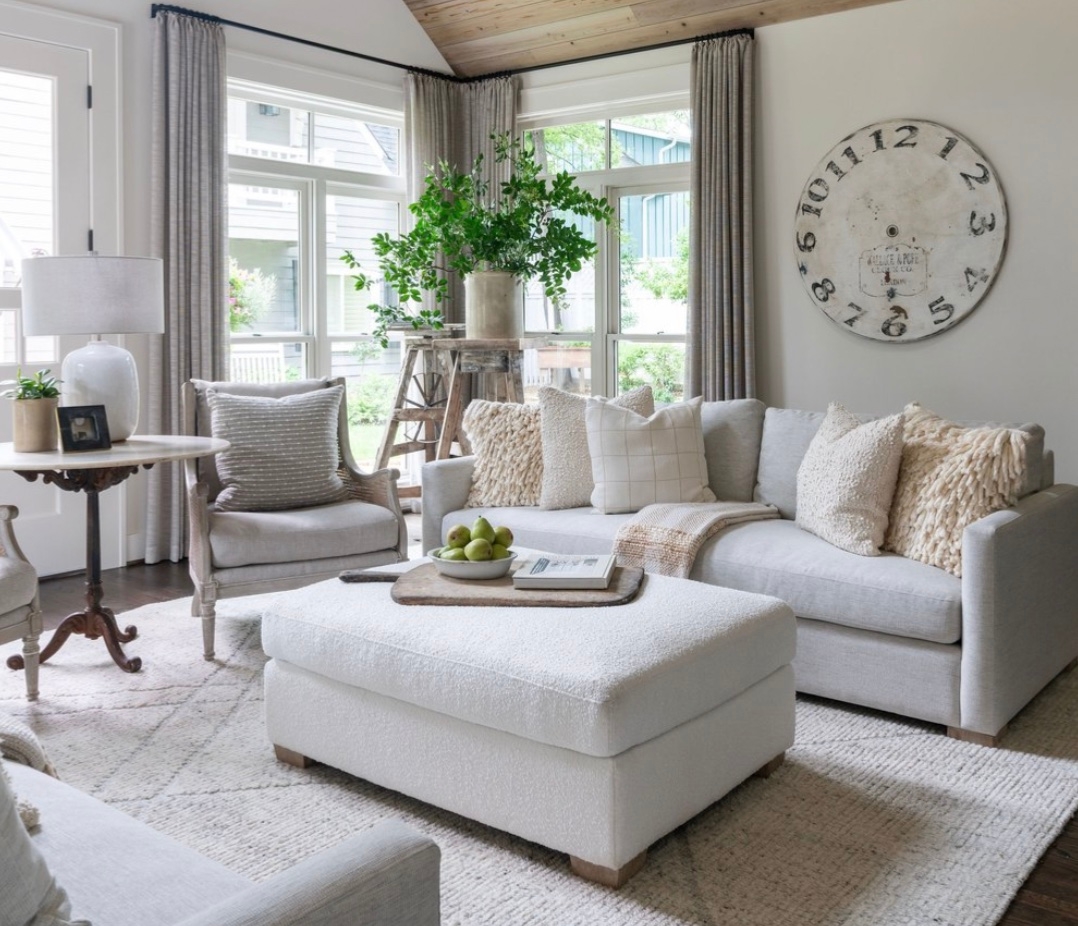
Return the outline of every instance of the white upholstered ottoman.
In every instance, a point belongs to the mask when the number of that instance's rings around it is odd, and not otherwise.
[[[568,854],[577,873],[617,887],[640,868],[649,845],[708,806],[755,772],[770,772],[793,741],[795,621],[789,606],[776,599],[683,580],[648,575],[637,598],[626,605],[597,608],[511,608],[403,606],[391,600],[389,584],[346,584],[335,579],[274,597],[262,615],[267,729],[280,759],[302,765],[312,759]]]

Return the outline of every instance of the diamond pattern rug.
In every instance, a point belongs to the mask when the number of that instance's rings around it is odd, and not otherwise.
[[[897,926],[901,924],[992,924],[1078,805],[1078,671],[1059,677],[1013,723],[1001,749],[989,749],[947,739],[932,725],[810,698],[798,699],[797,740],[784,765],[768,780],[752,779],[652,847],[644,870],[617,892],[572,877],[565,856],[323,766],[300,770],[277,763],[263,731],[260,638],[254,598],[219,603],[217,662],[202,660],[200,627],[189,615],[189,600],[149,605],[122,616],[141,633],[126,651],[144,658],[144,669],[132,676],[115,668],[101,643],[73,637],[41,672],[41,701],[27,704],[21,674],[0,669],[0,710],[27,722],[40,737],[63,779],[239,872],[259,881],[377,821],[399,816],[441,845],[444,924],[591,926],[598,924],[692,924],[696,926]],[[3,659],[19,649],[13,643],[0,649]]]

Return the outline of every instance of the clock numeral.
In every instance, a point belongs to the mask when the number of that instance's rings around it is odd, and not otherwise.
[[[855,166],[861,162],[861,160],[853,150],[852,145],[843,150],[842,154],[851,162],[851,166]]]
[[[853,302],[849,302],[848,308],[853,309],[855,314],[844,320],[844,324],[852,328],[857,321],[865,314],[865,310]]]
[[[989,275],[985,269],[977,270],[973,268],[967,267],[965,271],[965,279],[968,291],[973,292],[979,282],[988,284],[989,280]]]
[[[878,129],[871,133],[871,137],[873,138],[875,143],[874,150],[877,151],[885,150],[885,145],[883,141],[883,129]]]
[[[808,185],[807,192],[808,198],[814,202],[821,203],[829,196],[830,189],[828,184],[823,178],[816,178]],[[819,189],[813,189],[817,187],[818,185]]]
[[[811,288],[812,292],[816,299],[822,303],[827,302],[832,294],[834,294],[836,289],[835,284],[828,278],[824,278],[819,282],[813,283]]]
[[[943,149],[939,153],[939,157],[942,159],[946,159],[950,153],[958,143],[957,137],[951,136],[947,136],[947,142]]]
[[[891,310],[894,314],[883,322],[881,326],[881,332],[890,337],[896,338],[903,336],[907,330],[907,325],[905,321],[908,317],[907,311],[899,306],[892,306]]]
[[[801,206],[802,213],[812,215],[818,217],[822,217],[822,211],[819,207],[811,205],[807,203],[803,203]]]
[[[996,226],[996,219],[994,213],[989,215],[987,219],[983,216],[978,216],[977,211],[971,211],[969,226],[971,233],[975,236],[979,236],[994,230]]]
[[[917,143],[915,139],[919,133],[918,127],[913,125],[905,125],[897,127],[896,132],[907,132],[906,136],[894,144],[894,148],[910,147],[908,148],[916,147]]]
[[[839,165],[833,160],[826,165],[826,169],[832,172],[837,178],[839,180],[843,179],[847,174],[847,172],[838,166]]]
[[[988,167],[984,163],[977,162],[977,167],[980,168],[980,173],[975,175],[965,172],[960,172],[960,175],[965,182],[969,190],[974,190],[974,183],[985,185],[990,179],[990,172]]]
[[[798,250],[802,252],[810,252],[816,247],[816,237],[813,232],[808,232],[803,236],[797,233],[796,239]]]
[[[944,302],[944,297],[940,297],[929,303],[929,310],[935,316],[944,313],[942,318],[933,318],[933,324],[938,325],[943,324],[950,320],[955,311],[954,305]]]

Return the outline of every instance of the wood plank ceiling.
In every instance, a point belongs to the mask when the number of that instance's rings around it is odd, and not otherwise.
[[[458,77],[473,77],[509,70],[521,70],[578,59],[695,38],[717,32],[768,25],[795,19],[848,10],[896,0],[403,0]]]

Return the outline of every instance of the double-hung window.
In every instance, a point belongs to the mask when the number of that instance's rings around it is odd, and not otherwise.
[[[230,375],[233,380],[265,382],[325,375],[346,377],[353,452],[363,466],[374,460],[400,368],[400,344],[383,351],[369,335],[374,320],[366,305],[385,299],[387,294],[355,291],[351,271],[339,258],[348,249],[366,266],[374,264],[372,237],[379,232],[398,233],[405,201],[400,114],[236,80],[229,83],[229,231]]]
[[[598,257],[570,280],[566,305],[556,306],[531,287],[526,300],[525,325],[530,334],[545,336],[551,344],[534,352],[532,375],[539,381],[587,394],[615,395],[644,383],[651,384],[657,401],[672,402],[683,397],[688,270],[690,126],[687,111],[678,110],[565,124],[533,125],[525,131],[525,142],[534,146],[538,158],[552,173],[563,169],[575,174],[578,184],[609,199],[617,214],[616,225],[595,231],[599,247]]]

